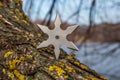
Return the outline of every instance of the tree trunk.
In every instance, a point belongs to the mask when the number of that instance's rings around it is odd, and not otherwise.
[[[46,39],[46,36],[41,32],[37,32],[35,27],[23,13],[21,7],[22,4],[20,0],[15,0],[13,1],[11,0],[11,3],[8,3],[7,0],[3,2],[0,2],[0,56],[1,54],[0,59],[1,63],[0,64],[0,79],[5,80],[85,80],[106,80],[104,77],[98,74],[93,70],[91,70],[91,69],[74,58],[74,55],[68,55],[64,53],[61,49],[61,54],[59,60],[55,60],[55,57],[53,52],[53,48],[52,46],[48,46],[47,48],[36,49],[36,45],[37,46],[39,42],[41,42]]]

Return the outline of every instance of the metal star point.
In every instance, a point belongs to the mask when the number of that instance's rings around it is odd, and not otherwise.
[[[67,47],[75,50],[79,50],[73,43],[73,42],[67,40],[66,37],[67,35],[72,33],[77,27],[77,25],[68,27],[66,30],[62,30],[60,27],[61,21],[59,15],[56,16],[55,24],[55,28],[52,30],[48,29],[48,27],[47,26],[39,25],[38,23],[38,27],[45,33],[49,36],[47,40],[42,42],[42,44],[41,42],[37,48],[47,47],[48,45],[52,44],[54,47],[54,51],[56,59],[58,59],[60,54],[60,48],[62,45],[66,45]]]

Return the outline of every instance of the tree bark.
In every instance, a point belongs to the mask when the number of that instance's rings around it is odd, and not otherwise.
[[[9,3],[4,2],[0,2],[0,46],[0,79],[5,80],[85,80],[105,80],[107,79],[98,74],[93,70],[91,70],[91,69],[74,58],[74,55],[68,55],[64,52],[61,49],[61,54],[59,60],[55,60],[55,56],[53,51],[53,47],[52,46],[48,46],[47,48],[36,49],[36,47],[38,44],[38,43],[43,41],[46,40],[47,37],[41,32],[40,33],[36,31],[35,27],[23,13],[21,8],[22,4],[20,0],[15,0],[8,4]]]

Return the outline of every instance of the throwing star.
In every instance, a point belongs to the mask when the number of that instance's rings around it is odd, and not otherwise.
[[[39,25],[38,23],[38,27],[45,33],[49,36],[47,40],[42,42],[42,44],[41,42],[37,48],[47,47],[48,45],[52,44],[54,47],[54,51],[56,59],[58,59],[60,54],[60,47],[63,45],[65,45],[69,48],[76,50],[78,50],[78,48],[74,45],[72,41],[68,41],[66,38],[66,36],[74,31],[77,27],[77,25],[68,27],[66,30],[62,30],[60,27],[61,21],[59,15],[56,16],[55,24],[55,28],[52,30],[50,30],[47,26]]]

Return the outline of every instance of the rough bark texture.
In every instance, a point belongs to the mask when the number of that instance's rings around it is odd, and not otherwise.
[[[42,35],[42,31],[41,33],[37,33],[34,27],[34,26],[29,20],[22,12],[21,7],[21,1],[17,0],[11,1],[12,2],[8,4],[8,2],[6,5],[7,0],[3,3],[4,2],[0,2],[0,79],[3,80],[106,80],[105,78],[98,74],[93,70],[91,70],[91,69],[74,58],[74,55],[66,55],[62,50],[61,53],[60,58],[59,60],[55,60],[55,59],[52,46],[47,47],[47,48],[36,49],[38,42],[41,42],[46,39],[46,36]]]

